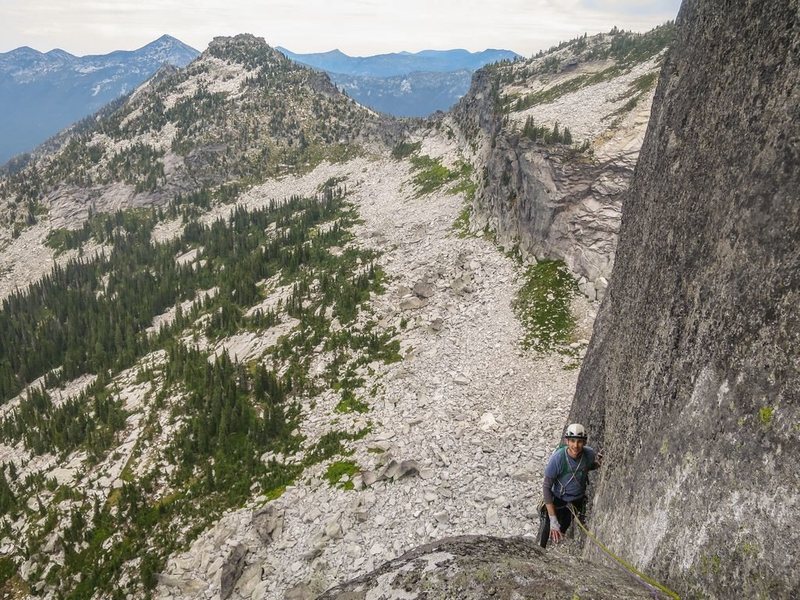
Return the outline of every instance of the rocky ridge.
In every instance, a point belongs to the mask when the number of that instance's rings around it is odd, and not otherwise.
[[[419,598],[456,598],[467,600],[534,598],[545,600],[581,597],[603,600],[628,600],[660,597],[658,593],[636,584],[626,574],[613,572],[553,549],[546,552],[528,538],[500,538],[485,536],[461,536],[437,541],[417,548],[383,565],[374,572],[327,591],[318,600],[365,600],[369,598],[400,598],[408,600]]]
[[[472,231],[490,228],[504,247],[518,249],[524,257],[560,259],[581,279],[581,289],[589,298],[602,298],[612,269],[620,220],[622,195],[630,181],[648,121],[656,76],[673,28],[669,24],[643,35],[614,31],[589,38],[579,38],[532,59],[488,67],[476,73],[471,90],[453,110],[465,145],[474,150],[474,162],[484,173],[472,206]],[[555,130],[559,136],[568,128],[569,138],[550,139]]]

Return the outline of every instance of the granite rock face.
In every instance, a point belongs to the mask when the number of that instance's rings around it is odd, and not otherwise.
[[[369,598],[382,598],[442,600],[471,600],[529,598],[540,600],[560,600],[566,598],[591,598],[595,600],[630,600],[659,597],[634,582],[626,573],[607,569],[557,551],[544,551],[530,538],[498,538],[487,536],[462,536],[448,538],[419,547],[383,565],[371,573],[331,589],[320,596],[318,600],[365,600]]]
[[[733,3],[721,12],[713,2],[686,0],[678,17],[678,38],[666,60],[654,102],[652,117],[625,207],[614,272],[580,376],[570,420],[587,423],[595,446],[604,447],[606,462],[595,494],[593,526],[610,547],[687,597],[720,598],[800,598],[798,562],[800,499],[799,435],[800,349],[800,201],[800,112],[800,1]]]

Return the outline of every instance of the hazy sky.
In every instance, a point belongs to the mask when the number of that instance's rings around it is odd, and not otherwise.
[[[511,49],[525,56],[585,32],[591,34],[609,30],[613,26],[642,32],[676,16],[681,0],[307,0],[300,2],[277,0],[0,0],[0,53],[25,45],[44,52],[57,47],[77,55],[100,54],[119,49],[134,50],[167,33],[202,51],[214,36],[252,33],[265,38],[270,45],[283,46],[295,52],[318,52],[338,48],[351,55],[366,55],[404,50],[464,48],[474,51],[490,48]]]

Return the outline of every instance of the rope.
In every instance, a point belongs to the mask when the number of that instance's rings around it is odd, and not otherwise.
[[[581,521],[572,504],[566,504],[573,516],[573,519],[590,540],[606,554],[625,569],[651,586],[656,588],[674,600],[681,600],[680,596],[674,591],[638,570],[634,566],[615,554],[605,545],[589,530],[585,526]]]

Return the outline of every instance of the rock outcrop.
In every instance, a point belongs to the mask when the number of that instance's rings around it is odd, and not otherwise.
[[[655,597],[648,588],[639,586],[622,571],[612,571],[583,561],[574,556],[557,552],[545,552],[530,538],[498,538],[487,536],[462,536],[445,539],[419,547],[383,565],[371,573],[326,591],[318,600],[363,600],[375,598],[484,600],[489,597],[504,600],[516,598],[536,598],[540,600],[560,600],[566,598],[591,598],[595,600],[629,600]]]
[[[587,563],[574,556],[557,552],[545,552],[533,540],[524,538],[501,538],[474,535],[449,538],[421,546],[381,566],[373,572],[328,590],[317,600],[364,600],[368,598],[456,598],[463,600],[534,598],[541,600],[559,600],[563,598],[592,598],[596,600],[632,600],[636,598],[660,598],[648,587],[637,584],[623,571],[613,571]]]
[[[475,162],[483,168],[481,183],[475,197],[471,227],[475,232],[487,226],[496,233],[499,243],[507,248],[515,247],[526,257],[563,260],[573,272],[584,279],[582,290],[591,299],[602,298],[613,266],[623,196],[630,182],[647,125],[657,72],[672,30],[671,25],[634,38],[629,34],[604,34],[572,42],[539,58],[485,68],[476,74],[470,91],[453,111],[466,144],[476,152]],[[648,50],[634,59],[617,51],[622,35],[631,44],[648,44]],[[543,134],[554,129],[563,132],[566,126],[570,137],[556,142]],[[531,133],[534,127],[541,129],[538,134]]]
[[[593,523],[599,537],[632,562],[650,572],[687,597],[720,598],[796,598],[800,596],[798,505],[800,484],[799,391],[800,205],[797,198],[800,187],[800,45],[799,4],[796,0],[733,3],[721,12],[713,2],[686,0],[678,18],[678,36],[662,71],[649,128],[625,207],[614,272],[580,376],[571,419],[585,422],[604,449],[607,463],[595,495]]]

